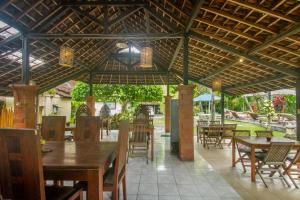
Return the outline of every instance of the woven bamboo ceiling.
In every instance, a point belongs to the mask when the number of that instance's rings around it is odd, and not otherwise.
[[[225,91],[232,94],[240,94],[294,87],[296,80],[300,75],[300,2],[295,0],[172,0],[156,0],[144,1],[138,0],[78,1],[42,0],[0,0],[0,60],[0,95],[10,94],[8,89],[9,84],[20,82],[22,77],[22,47],[21,34],[33,35],[30,39],[30,78],[36,82],[42,92],[70,80],[80,80],[88,82],[92,76],[93,83],[114,84],[167,84],[169,79],[169,84],[178,84],[182,82],[183,70],[183,34],[188,32],[189,40],[189,80],[208,86],[216,79],[222,80],[222,85]],[[153,68],[147,70],[139,68],[139,58],[138,49],[149,44],[154,49]],[[71,68],[58,65],[59,49],[63,44],[73,48],[75,52],[75,65]],[[128,56],[128,49],[120,49],[115,46],[119,42],[127,43],[137,51]]]

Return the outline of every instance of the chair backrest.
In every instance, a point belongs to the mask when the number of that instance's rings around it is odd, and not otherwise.
[[[77,119],[81,116],[91,116],[92,114],[90,108],[85,104],[81,104],[78,108],[76,112],[76,121],[77,123]]]
[[[125,173],[126,159],[128,143],[129,127],[128,121],[123,120],[123,121],[120,122],[118,138],[118,142],[117,147],[116,156],[114,176],[114,181],[113,185],[118,184],[120,174],[121,176],[122,174],[120,173]]]
[[[233,131],[234,135],[235,136],[251,136],[251,131],[249,130],[235,130]]]
[[[145,123],[140,123],[136,122],[131,124],[132,128],[132,133],[131,140],[135,142],[147,142],[147,134],[148,136],[147,129],[146,131],[148,125]]]
[[[100,122],[101,124],[100,117],[98,116],[82,116],[77,119],[76,127],[74,135],[74,140],[77,141],[99,141],[100,139]]]
[[[275,165],[278,164],[282,164],[284,163],[286,159],[288,154],[292,148],[294,144],[294,142],[271,142],[271,145],[265,158],[264,161],[267,164]]]
[[[273,131],[269,130],[257,130],[256,132],[255,130],[256,136],[261,137],[273,137]]]
[[[222,134],[223,130],[223,126],[219,125],[210,125],[208,129],[207,136],[209,137],[213,137],[220,136]]]
[[[42,123],[41,134],[43,138],[44,139],[48,141],[64,141],[65,139],[65,131],[66,117],[64,116],[43,116],[42,119]]]
[[[18,199],[45,200],[45,194],[43,174],[43,170],[41,160],[41,150],[39,142],[39,137],[35,133],[35,129],[0,129],[0,173],[1,171],[0,179],[0,183],[2,191],[2,195],[4,199]]]

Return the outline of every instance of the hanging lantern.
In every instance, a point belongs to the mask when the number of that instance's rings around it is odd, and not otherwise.
[[[212,85],[212,90],[215,91],[221,91],[222,84],[221,80],[213,80]]]
[[[59,64],[63,66],[71,67],[73,66],[74,56],[74,52],[72,48],[66,46],[62,46],[60,49],[60,55]]]
[[[152,66],[153,50],[151,47],[143,47],[145,48],[141,48],[140,53],[140,67],[145,68],[151,68]]]

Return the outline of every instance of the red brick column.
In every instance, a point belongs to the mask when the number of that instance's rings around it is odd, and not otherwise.
[[[165,132],[170,132],[171,127],[170,126],[170,105],[172,97],[168,95],[164,97],[165,99]]]
[[[14,101],[14,120],[13,127],[16,128],[36,128],[36,102],[37,86],[32,85],[16,84],[15,84],[11,86],[11,87],[13,91]]]
[[[187,160],[191,161],[194,160],[194,143],[193,122],[193,90],[194,86],[192,85],[180,85],[179,87],[178,85],[179,95],[179,156],[181,160]]]
[[[92,115],[93,116],[95,116],[95,110],[96,112],[95,105],[95,97],[93,96],[87,96],[86,99],[86,103],[89,108],[90,108]]]

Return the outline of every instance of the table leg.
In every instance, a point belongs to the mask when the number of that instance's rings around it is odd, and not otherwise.
[[[103,200],[103,175],[101,171],[97,170],[92,170],[88,171],[88,192],[87,190],[88,199],[95,200]]]
[[[236,142],[233,136],[232,141],[232,167],[235,167],[236,165]]]
[[[256,158],[255,157],[255,149],[252,145],[251,148],[251,153],[250,158],[251,156],[250,160],[251,158],[251,180],[252,182],[256,182],[256,175],[255,162]]]
[[[205,139],[206,136],[206,133],[204,131],[203,133],[203,146],[205,149],[206,144],[205,146],[206,137]]]
[[[152,130],[151,133],[151,161],[155,160],[154,159],[154,130]]]

